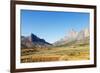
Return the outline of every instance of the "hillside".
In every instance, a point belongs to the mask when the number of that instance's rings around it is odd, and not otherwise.
[[[49,43],[45,41],[45,40],[38,37],[32,33],[30,36],[26,36],[25,38],[25,36],[21,36],[21,46],[22,50],[24,48],[37,48],[35,47],[39,48],[42,48],[47,47],[53,45]]]

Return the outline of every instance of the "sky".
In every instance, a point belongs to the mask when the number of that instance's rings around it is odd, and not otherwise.
[[[71,12],[62,12],[48,11],[44,11],[28,10],[21,10],[21,35],[26,36],[28,36],[32,33],[39,37],[40,38],[44,39],[48,42],[50,43],[54,43],[55,41],[59,40],[65,36],[69,34],[66,33],[72,29],[73,29],[78,32],[79,31],[85,28],[89,27],[89,18],[90,20],[89,15],[90,17],[89,13]]]

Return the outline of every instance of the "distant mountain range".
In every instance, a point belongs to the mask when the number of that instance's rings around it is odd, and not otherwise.
[[[31,33],[30,36],[21,36],[21,46],[22,50],[24,48],[47,48],[51,46],[57,46],[66,45],[70,44],[70,45],[74,44],[78,44],[82,43],[83,44],[87,44],[85,43],[89,44],[89,37],[90,35],[89,28],[85,28],[87,29],[84,29],[78,32],[73,29],[70,30],[67,35],[62,38],[61,39],[57,41],[52,44],[48,42],[43,39],[40,38],[35,35],[36,34]]]
[[[86,28],[78,32],[73,29],[70,30],[67,35],[54,43],[53,45],[58,46],[63,45],[67,44],[66,45],[70,43],[72,44],[73,42],[73,44],[80,43],[85,43],[83,44],[88,43],[89,43],[89,37],[90,35],[89,28]]]
[[[26,36],[25,38],[25,36],[21,36],[21,48],[41,48],[50,46],[53,45],[47,42],[43,39],[41,39],[32,33],[31,34],[30,36]]]

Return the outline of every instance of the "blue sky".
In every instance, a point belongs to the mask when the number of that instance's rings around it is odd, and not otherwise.
[[[76,30],[74,31],[79,31],[85,28],[89,27],[89,13],[85,13],[73,12],[59,12],[47,11],[43,11],[27,10],[21,10],[21,35],[25,36],[29,36],[32,33],[36,35],[41,38],[42,38],[51,43],[52,43],[62,38],[67,35],[69,35],[66,33],[72,29]]]

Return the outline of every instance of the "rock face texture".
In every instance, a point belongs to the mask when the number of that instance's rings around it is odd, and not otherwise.
[[[54,45],[58,46],[56,45],[62,45],[72,42],[78,43],[76,42],[84,43],[89,42],[89,37],[90,35],[89,28],[86,28],[78,32],[74,31],[76,30],[71,29],[66,36],[55,42]]]
[[[21,36],[21,48],[32,48],[37,47],[38,48],[47,47],[51,45],[53,45],[49,43],[45,41],[45,40],[38,37],[32,33],[30,34],[32,35],[25,37],[26,36]]]

